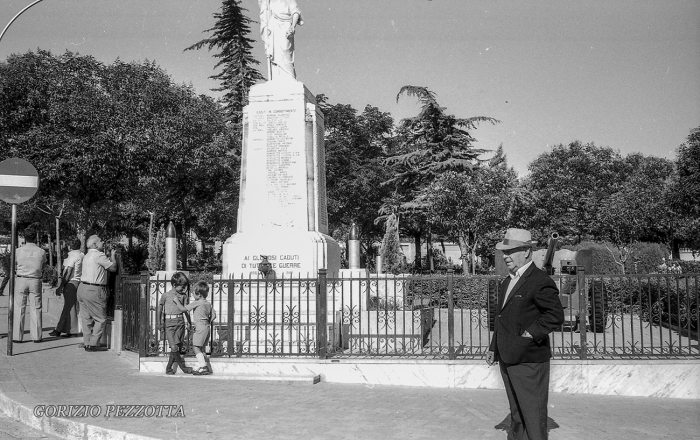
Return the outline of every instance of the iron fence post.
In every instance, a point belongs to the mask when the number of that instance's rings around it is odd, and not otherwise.
[[[115,254],[115,258],[117,265],[117,270],[115,278],[115,301],[114,305],[116,310],[122,310],[123,306],[123,283],[124,273],[122,255],[120,250]],[[60,278],[60,272],[59,274],[59,280]]]
[[[228,287],[227,292],[227,355],[230,357],[234,352],[234,347],[236,342],[234,340],[235,335],[234,332],[234,317],[235,309],[234,305],[235,297],[235,290],[234,283],[232,279],[228,279],[226,282]],[[242,353],[238,353],[239,356]]]
[[[139,358],[146,357],[147,353],[146,347],[148,343],[149,317],[149,306],[150,302],[149,283],[149,276],[148,272],[142,272],[140,283],[140,290],[138,306],[139,308]]]
[[[580,359],[584,360],[587,359],[587,325],[588,311],[587,304],[588,290],[586,285],[585,272],[585,266],[578,266],[576,271],[577,281],[577,285],[579,289],[579,322],[580,348]]]
[[[316,305],[316,342],[318,358],[321,359],[326,359],[327,355],[327,269],[319,269],[318,272]]]
[[[454,269],[448,269],[447,271],[448,305],[448,355],[450,360],[455,360],[454,335],[455,326],[454,321],[454,306],[453,297],[454,275]]]

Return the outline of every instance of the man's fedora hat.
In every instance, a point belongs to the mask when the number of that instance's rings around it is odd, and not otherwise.
[[[501,250],[506,250],[524,247],[534,247],[537,242],[532,239],[530,231],[522,229],[510,228],[506,231],[504,240],[496,245],[496,249]]]

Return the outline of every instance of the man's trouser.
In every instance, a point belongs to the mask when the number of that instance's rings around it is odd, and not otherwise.
[[[15,277],[15,284],[13,332],[13,340],[22,341],[24,332],[24,324],[26,312],[26,308],[29,307],[30,317],[30,333],[32,340],[38,341],[42,339],[42,284],[41,279],[20,277]]]
[[[104,286],[89,285],[81,282],[78,287],[77,296],[80,311],[79,312],[80,318],[82,322],[82,328],[85,346],[100,346],[99,342],[105,329],[106,315],[106,309],[108,294],[108,288]]]
[[[501,372],[511,411],[511,431],[507,439],[524,440],[544,440],[548,439],[547,426],[547,411],[550,362],[536,363],[508,364],[503,362],[499,362]]]

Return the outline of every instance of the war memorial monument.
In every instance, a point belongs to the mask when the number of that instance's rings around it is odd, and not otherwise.
[[[265,44],[268,64],[268,82],[252,86],[249,92],[249,103],[243,110],[242,160],[237,230],[223,245],[222,276],[227,277],[247,277],[258,273],[258,265],[265,255],[277,277],[308,276],[315,277],[319,269],[327,269],[330,276],[335,276],[340,268],[340,247],[328,234],[325,176],[324,121],[313,94],[296,77],[293,61],[294,53],[294,27],[302,23],[301,14],[294,1],[272,1],[260,0],[262,37]]]

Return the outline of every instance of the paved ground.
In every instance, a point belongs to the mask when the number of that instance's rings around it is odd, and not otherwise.
[[[12,439],[23,440],[27,439],[38,440],[56,440],[61,438],[47,434],[39,430],[31,428],[20,421],[20,420],[12,418],[0,413],[0,439],[7,440]]]
[[[14,344],[14,356],[7,356],[7,338],[0,338],[0,410],[13,412],[24,422],[64,438],[134,438],[123,433],[163,439],[381,439],[506,439],[505,432],[494,428],[508,412],[505,392],[497,390],[465,390],[380,386],[235,381],[178,374],[174,376],[138,374],[136,357],[127,354],[120,356],[112,352],[89,353],[78,347],[81,338],[49,338],[56,317],[45,314],[43,343]],[[584,395],[550,394],[550,416],[560,426],[550,432],[550,439],[700,439],[700,401],[692,400],[592,396]],[[100,416],[64,418],[70,423],[62,426],[57,419],[36,418],[31,413],[37,405],[94,405]],[[140,405],[144,412],[170,405],[182,412],[176,417],[105,417],[111,405]],[[7,297],[0,297],[0,337],[7,331]],[[0,420],[0,438],[12,438],[12,431],[5,431]],[[36,431],[29,430],[22,438],[42,438]]]

